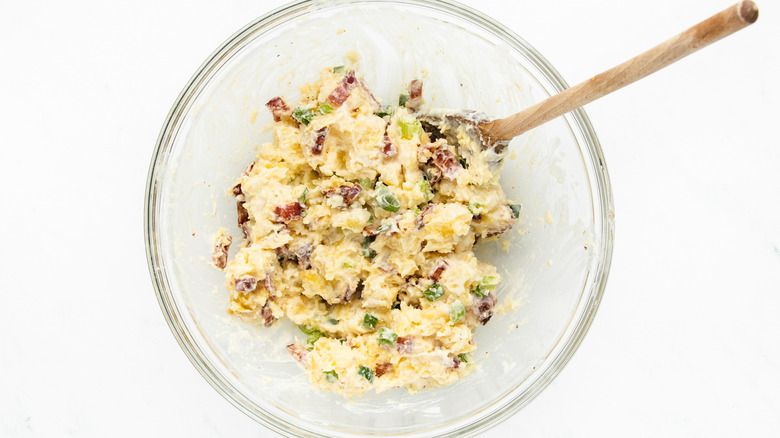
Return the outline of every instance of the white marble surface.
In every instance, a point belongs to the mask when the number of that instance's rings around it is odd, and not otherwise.
[[[257,16],[279,5],[282,1],[165,1],[110,2],[77,0],[69,2],[3,2],[0,6],[0,144],[0,229],[4,230],[0,255],[0,334],[0,437],[186,436],[191,437],[276,436],[239,412],[214,391],[187,360],[165,324],[148,277],[142,237],[143,192],[147,168],[159,128],[178,93],[201,62],[232,33]],[[757,25],[587,108],[602,142],[613,185],[616,209],[616,241],[611,276],[598,316],[577,354],[557,379],[524,410],[483,436],[488,437],[527,436],[780,436],[780,142],[775,132],[780,123],[780,4],[764,0]],[[728,5],[729,1],[662,0],[635,2],[614,0],[574,1],[471,0],[466,3],[500,19],[543,53],[572,84],[627,58]]]

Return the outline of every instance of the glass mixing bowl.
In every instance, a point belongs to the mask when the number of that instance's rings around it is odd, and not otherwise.
[[[377,97],[391,103],[410,79],[424,77],[424,108],[442,107],[478,109],[493,117],[506,116],[568,87],[553,67],[536,51],[507,28],[472,9],[450,1],[404,0],[396,1],[307,1],[292,3],[262,17],[235,34],[202,65],[176,101],[162,129],[150,168],[146,195],[145,232],[148,261],[159,302],[174,335],[196,368],[228,401],[268,428],[286,436],[339,437],[382,435],[424,437],[473,436],[520,410],[557,375],[579,345],[596,311],[605,286],[613,247],[613,208],[608,176],[596,134],[583,110],[574,111],[512,141],[501,179],[508,198],[523,205],[517,225],[499,241],[478,244],[478,256],[498,266],[504,280],[497,292],[501,311],[476,332],[478,370],[454,385],[410,395],[402,388],[349,400],[311,387],[301,367],[289,356],[284,346],[301,334],[285,321],[269,328],[249,326],[226,313],[228,299],[222,272],[208,266],[214,233],[223,226],[239,241],[234,198],[228,193],[261,144],[271,139],[265,102],[279,94],[294,104],[300,86],[317,78],[320,69],[353,61]]]

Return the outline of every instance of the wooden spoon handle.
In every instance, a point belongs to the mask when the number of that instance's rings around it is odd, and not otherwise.
[[[758,9],[754,1],[744,0],[699,23],[687,30],[643,53],[594,77],[511,116],[480,125],[481,130],[494,140],[508,140],[557,117],[591,102],[653,73],[702,48],[755,22],[758,17]]]

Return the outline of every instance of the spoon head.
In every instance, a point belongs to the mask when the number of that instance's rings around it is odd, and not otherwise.
[[[458,147],[465,146],[463,141],[459,140],[459,135],[466,135],[479,145],[482,151],[490,151],[497,155],[498,162],[504,157],[509,140],[500,140],[490,137],[483,127],[492,121],[483,113],[471,110],[455,109],[434,109],[415,113],[424,130],[430,136],[432,141],[441,138],[445,138],[447,142]]]

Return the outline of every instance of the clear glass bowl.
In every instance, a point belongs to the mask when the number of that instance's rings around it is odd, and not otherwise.
[[[450,1],[306,1],[289,4],[259,19],[235,34],[202,65],[175,103],[163,127],[150,167],[146,197],[145,225],[148,262],[160,305],[176,338],[197,369],[232,404],[267,427],[287,436],[336,437],[383,435],[423,437],[472,436],[500,422],[522,408],[557,375],[579,345],[597,309],[607,279],[613,244],[613,208],[608,176],[596,134],[583,110],[575,111],[513,140],[501,179],[509,198],[523,205],[518,224],[498,242],[482,243],[477,255],[497,265],[505,279],[497,293],[504,310],[476,332],[478,370],[456,384],[411,395],[401,388],[350,400],[312,388],[298,364],[284,350],[298,332],[287,322],[268,329],[252,327],[226,314],[227,300],[222,273],[210,267],[211,236],[222,226],[238,237],[234,199],[228,192],[259,146],[271,138],[265,127],[272,121],[263,104],[278,94],[295,103],[300,85],[316,79],[321,68],[343,64],[347,57],[357,58],[358,71],[381,100],[391,103],[409,80],[423,75],[425,107],[471,108],[495,117],[512,113],[568,87],[552,66],[510,30],[468,7]]]

